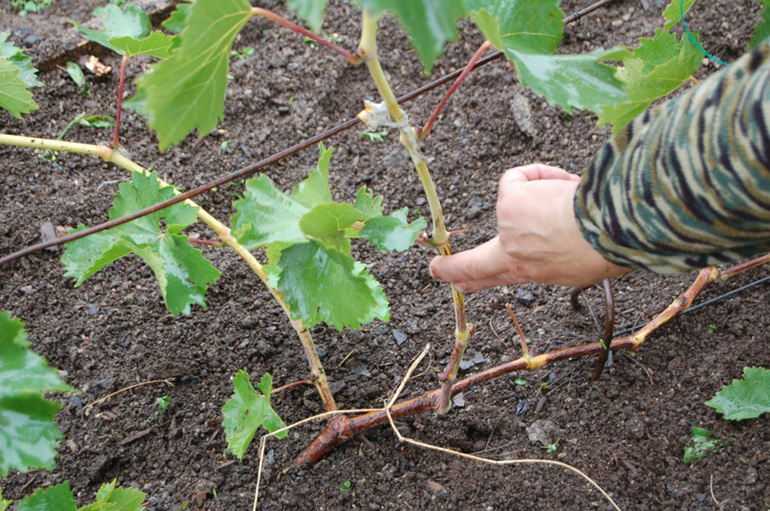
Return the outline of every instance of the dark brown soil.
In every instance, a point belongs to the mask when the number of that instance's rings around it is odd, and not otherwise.
[[[278,386],[308,377],[298,341],[282,313],[241,260],[227,250],[205,250],[224,275],[208,294],[209,307],[175,319],[166,312],[150,271],[136,259],[124,259],[76,288],[63,276],[58,253],[40,252],[0,271],[0,305],[25,321],[34,347],[82,393],[58,398],[66,405],[58,417],[65,437],[54,473],[14,474],[2,483],[5,497],[17,499],[39,487],[69,480],[81,503],[88,503],[101,483],[114,479],[147,492],[147,509],[251,509],[258,463],[256,448],[239,463],[226,453],[219,411],[231,392],[231,377],[243,367],[255,378],[270,371]],[[747,366],[770,366],[770,285],[764,284],[679,319],[653,336],[638,355],[619,354],[598,384],[589,381],[593,360],[573,360],[527,374],[506,376],[465,394],[464,404],[443,417],[430,414],[400,421],[403,433],[426,442],[498,459],[543,458],[566,462],[588,473],[625,509],[718,509],[762,510],[770,506],[770,430],[767,416],[739,424],[725,421],[703,403]],[[607,501],[584,481],[560,468],[536,466],[492,467],[400,444],[388,428],[367,432],[373,447],[352,440],[312,469],[296,473],[285,470],[323,425],[295,429],[286,440],[269,443],[260,509],[397,509],[518,510],[608,509]],[[355,68],[263,19],[252,20],[235,46],[256,48],[254,56],[233,61],[225,120],[216,133],[199,141],[193,137],[162,155],[142,121],[129,112],[122,128],[123,146],[133,159],[186,189],[242,167],[354,116],[375,92],[364,69]],[[521,92],[511,66],[499,61],[474,72],[452,100],[425,146],[451,228],[469,229],[456,248],[468,248],[493,236],[497,179],[510,166],[540,161],[578,172],[609,134],[586,113],[569,116],[528,92],[536,135],[526,135],[513,119],[512,100]],[[429,371],[415,378],[406,391],[410,396],[432,389],[451,349],[453,325],[449,290],[431,280],[426,269],[430,254],[416,248],[403,255],[360,254],[384,285],[392,305],[392,322],[371,324],[361,332],[316,328],[313,332],[341,408],[381,407],[415,356],[430,342],[433,348]],[[104,221],[119,181],[127,178],[125,171],[84,156],[61,154],[50,164],[28,149],[0,148],[0,254],[38,242],[42,223],[70,226]],[[503,304],[511,300],[536,352],[587,343],[599,337],[603,315],[598,288],[583,294],[584,310],[571,311],[567,288],[530,285],[470,294],[467,312],[477,331],[466,358],[477,361],[464,375],[517,357],[520,349]],[[391,132],[383,144],[368,143],[353,130],[327,142],[335,147],[331,185],[339,199],[350,199],[363,181],[386,198],[386,207],[426,208],[419,182]],[[94,94],[81,96],[61,69],[41,74],[47,88],[34,93],[41,109],[19,122],[1,113],[2,132],[54,138],[78,113],[113,114],[117,76],[90,77]],[[662,1],[619,1],[567,29],[565,52],[576,52],[619,43],[632,44],[659,24]],[[41,63],[77,40],[66,20],[86,21],[96,2],[58,0],[44,15],[14,16],[4,0],[0,30],[12,29],[12,38]],[[709,50],[728,62],[741,55],[756,21],[757,3],[747,0],[718,0],[698,6],[689,18]],[[619,327],[643,323],[685,289],[694,276],[664,277],[636,273],[615,282]],[[385,20],[380,39],[385,66],[399,94],[426,83],[416,56],[392,20]],[[274,405],[288,423],[322,411],[314,388],[299,387],[278,395]],[[332,2],[325,26],[349,49],[357,45],[359,17],[347,1]],[[731,440],[724,450],[688,466],[681,459],[694,425]],[[461,42],[451,45],[434,70],[437,76],[463,66],[483,39],[470,24],[464,24]],[[318,155],[310,149],[265,170],[286,190],[304,177]],[[226,223],[241,184],[199,198],[200,204]],[[528,439],[527,428],[544,420],[556,428],[557,451],[549,454]],[[86,412],[84,405],[130,384],[177,377],[174,388],[156,383],[120,394]],[[107,143],[109,132],[77,126],[66,135],[68,141]],[[705,299],[770,274],[768,267],[714,286]],[[442,92],[434,92],[407,106],[414,120],[426,119]],[[170,395],[169,411],[160,413],[154,399]],[[148,62],[138,60],[129,66],[130,78],[137,76]],[[564,2],[567,14],[589,4],[583,0]],[[259,4],[284,13],[283,2],[266,1]],[[192,229],[206,239],[214,237],[202,224]],[[696,76],[712,73],[717,66],[708,62]],[[396,343],[395,332],[407,334],[404,344]]]

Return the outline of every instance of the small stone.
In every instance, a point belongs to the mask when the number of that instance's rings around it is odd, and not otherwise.
[[[392,330],[392,334],[398,346],[400,346],[406,342],[407,338],[408,338],[406,334],[398,330],[393,329],[395,330]]]
[[[463,393],[458,393],[458,394],[454,396],[453,401],[454,406],[461,408],[465,407],[465,402]]]
[[[534,443],[538,443],[542,445],[549,445],[554,443],[558,437],[560,430],[553,422],[542,419],[538,419],[528,427],[526,429],[530,441]]]
[[[515,298],[517,302],[525,306],[530,306],[534,302],[535,298],[533,294],[520,288],[517,288],[515,294]]]

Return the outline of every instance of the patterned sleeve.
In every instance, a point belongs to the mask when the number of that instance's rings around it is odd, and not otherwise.
[[[770,251],[770,45],[763,44],[728,67],[715,74],[684,95],[647,111],[612,137],[598,152],[583,176],[575,200],[576,218],[585,238],[607,259],[618,265],[660,273],[684,272],[710,265],[733,261]]]

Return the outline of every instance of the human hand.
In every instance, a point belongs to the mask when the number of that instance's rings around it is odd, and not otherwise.
[[[436,279],[453,283],[460,291],[474,291],[501,285],[535,282],[581,287],[600,282],[604,279],[625,274],[630,270],[607,261],[583,238],[574,216],[573,201],[580,178],[561,169],[540,164],[535,164],[507,170],[500,180],[497,207],[498,236],[475,248],[449,256],[440,256],[433,259],[430,265],[431,275]]]

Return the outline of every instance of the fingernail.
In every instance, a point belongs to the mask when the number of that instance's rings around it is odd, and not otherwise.
[[[432,278],[436,280],[440,280],[438,274],[435,269],[432,266],[428,268]]]
[[[461,283],[456,283],[454,284],[456,289],[461,292],[466,292],[468,291],[468,287],[465,283],[459,282]]]

